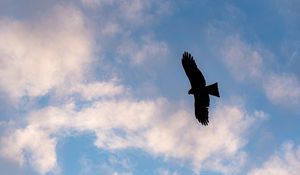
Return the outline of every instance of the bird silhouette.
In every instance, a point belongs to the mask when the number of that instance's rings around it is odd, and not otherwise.
[[[208,125],[209,122],[208,117],[208,110],[210,102],[209,94],[210,95],[214,95],[212,96],[220,97],[218,87],[218,83],[216,83],[206,86],[206,82],[204,77],[201,71],[199,70],[193,57],[190,53],[186,52],[184,52],[182,58],[182,64],[186,74],[189,80],[191,85],[191,89],[187,93],[190,94],[194,95],[194,99],[195,101],[194,105],[195,109],[195,115],[199,122],[203,125]]]

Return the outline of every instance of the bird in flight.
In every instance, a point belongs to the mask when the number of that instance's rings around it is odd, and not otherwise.
[[[208,125],[209,120],[208,119],[208,109],[210,101],[209,95],[214,95],[212,96],[220,97],[218,87],[218,83],[216,83],[206,86],[206,82],[204,77],[200,70],[199,70],[193,57],[190,53],[186,52],[184,52],[182,58],[182,64],[186,74],[189,80],[191,85],[191,89],[188,92],[188,94],[193,94],[195,102],[194,103],[195,111],[195,115],[199,122],[203,125]]]

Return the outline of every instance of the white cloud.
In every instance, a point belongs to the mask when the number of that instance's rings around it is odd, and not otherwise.
[[[104,48],[104,50],[108,50],[108,53],[117,53],[113,57],[122,64],[129,61],[131,65],[147,67],[152,64],[160,64],[165,61],[169,50],[167,43],[157,40],[147,28],[156,21],[164,14],[169,12],[170,2],[169,0],[163,1],[156,0],[152,1],[134,0],[123,1],[113,0],[83,0],[83,5],[92,4],[98,9],[96,14],[99,19],[96,25],[99,28],[98,33],[99,41]],[[140,33],[144,28],[146,32]],[[107,13],[108,8],[110,13],[108,15]]]
[[[93,40],[91,32],[87,28],[85,21],[85,16],[78,10],[72,6],[57,6],[54,10],[48,12],[36,20],[23,22],[9,19],[0,19],[1,24],[0,37],[3,38],[0,42],[0,88],[14,98],[17,99],[23,96],[30,96],[35,97],[47,94],[50,90],[55,89],[59,91],[60,95],[76,93],[88,100],[96,99],[100,96],[111,96],[118,95],[124,92],[125,88],[113,81],[103,82],[89,82],[88,72],[92,65]],[[151,37],[143,37],[141,43],[138,43],[129,38],[119,47],[120,54],[129,58],[133,64],[141,64],[147,62],[163,60],[168,52],[168,48],[166,43],[153,40]],[[110,21],[105,21],[106,25],[101,28],[101,35],[113,35],[119,31],[121,23]],[[102,2],[106,4],[110,2]]]
[[[132,64],[137,65],[139,65],[151,62],[162,62],[167,58],[165,58],[168,53],[168,47],[166,43],[153,40],[151,37],[147,36],[148,37],[143,37],[141,43],[135,42],[135,41],[131,39],[127,40],[123,43],[121,45],[118,49],[118,53],[123,57],[128,58]]]
[[[22,165],[27,161],[40,173],[44,174],[50,171],[55,171],[57,167],[56,168],[57,162],[55,149],[56,143],[56,139],[50,137],[47,132],[44,131],[29,125],[24,129],[19,129],[15,130],[13,134],[6,138],[5,142],[1,142],[1,153],[6,157],[10,158],[15,161]]]
[[[105,36],[112,36],[116,34],[121,31],[121,28],[119,23],[111,21],[110,21],[106,23],[106,25],[101,28],[101,34]]]
[[[145,8],[152,3],[150,1],[150,3],[146,1],[138,0],[133,0],[129,1],[121,1],[120,6],[120,11],[123,12],[124,18],[129,20],[132,21],[136,21],[138,19],[140,20],[144,12],[144,8]]]
[[[244,163],[245,153],[241,150],[246,143],[245,136],[247,130],[263,113],[248,114],[242,106],[223,104],[212,110],[211,119],[211,125],[205,128],[199,125],[192,112],[187,112],[186,106],[179,106],[162,98],[154,100],[137,100],[129,96],[122,96],[126,89],[114,81],[98,82],[88,82],[83,85],[86,68],[91,65],[92,40],[90,34],[87,30],[83,14],[72,7],[58,7],[53,13],[29,24],[24,22],[9,20],[1,20],[0,36],[6,40],[0,40],[0,87],[6,92],[15,97],[44,95],[53,88],[63,90],[64,95],[77,94],[86,100],[92,100],[88,105],[77,110],[74,99],[63,99],[62,103],[68,103],[64,106],[50,106],[30,112],[26,118],[26,126],[18,128],[9,128],[13,130],[1,138],[0,154],[21,164],[28,163],[42,174],[58,169],[57,156],[55,150],[57,141],[74,133],[92,132],[96,135],[95,146],[111,151],[116,151],[134,147],[146,151],[152,155],[189,161],[196,171],[217,166],[214,170],[226,173],[235,172]],[[157,63],[164,59],[168,51],[167,45],[163,42],[156,41],[151,37],[144,37],[139,43],[132,39],[123,43],[118,49],[120,55],[128,58],[133,65],[147,64],[152,61]],[[119,1],[116,9],[122,11],[119,18],[109,26],[102,28],[102,34],[112,35],[120,31],[120,26],[126,23],[144,23],[154,16],[148,10],[160,4],[158,0],[153,6],[147,1],[134,0],[129,2]],[[254,66],[259,65],[260,57],[254,54]],[[83,0],[81,2],[95,4],[105,1]],[[247,70],[255,76],[257,71]],[[247,46],[241,48],[248,51]],[[227,161],[233,162],[228,166]],[[253,59],[246,57],[247,61]],[[108,96],[112,98],[99,98]],[[104,3],[112,3],[111,0]],[[132,7],[130,3],[136,3]],[[114,98],[117,94],[118,98]]]
[[[117,95],[121,95],[126,93],[126,89],[122,86],[117,84],[117,82],[113,81],[103,82],[105,81],[101,82],[96,82],[84,84],[76,84],[68,89],[66,90],[66,94],[70,93],[71,94],[76,94],[80,95],[83,99],[88,100],[92,100],[96,99],[100,97],[112,97]]]
[[[171,7],[171,1],[167,0],[154,0],[150,1],[138,0],[130,0],[128,1],[118,1],[119,5],[119,9],[118,10],[121,15],[122,15],[122,19],[132,24],[138,25],[142,24],[147,26],[147,22],[154,20],[156,20],[156,17],[161,16],[168,13]]]
[[[262,89],[269,100],[274,104],[296,109],[298,109],[300,98],[300,83],[295,75],[282,72],[283,73],[276,73],[271,70],[267,70],[266,60],[270,60],[271,54],[265,49],[253,46],[243,41],[237,36],[230,36],[225,38],[220,50],[222,56],[222,60],[225,64],[227,68],[232,74],[233,77],[237,80],[246,82],[253,81],[259,85]]]
[[[177,175],[179,174],[175,171],[176,172],[172,172],[166,169],[159,169],[158,171],[158,175]]]
[[[267,78],[263,84],[264,89],[268,98],[274,103],[279,105],[283,105],[291,107],[298,107],[300,103],[300,84],[295,76],[287,74],[273,74],[268,77]]]
[[[111,17],[110,19],[118,20],[121,23],[126,25],[126,27],[134,27],[144,25],[148,25],[150,21],[156,20],[158,16],[169,13],[171,6],[171,1],[167,0],[153,0],[151,1],[137,0],[86,0],[81,0],[82,4],[87,7],[94,9],[98,9],[105,10],[109,9],[110,14],[105,14]]]
[[[96,101],[90,106],[77,111],[72,104],[64,107],[48,107],[31,113],[28,118],[26,127],[18,129],[2,138],[1,145],[6,145],[1,150],[2,155],[18,162],[23,162],[27,160],[24,154],[25,152],[33,158],[28,160],[38,171],[42,173],[50,171],[57,166],[55,150],[56,140],[65,137],[74,132],[78,133],[93,132],[96,136],[95,145],[101,149],[113,151],[121,150],[129,148],[139,148],[148,152],[153,155],[184,160],[191,162],[196,171],[203,168],[210,169],[212,164],[221,167],[213,170],[224,172],[232,172],[242,165],[245,153],[241,149],[244,145],[246,141],[244,137],[247,129],[257,118],[264,114],[256,113],[250,116],[246,112],[242,107],[233,105],[220,105],[211,113],[211,125],[205,128],[199,125],[192,113],[188,113],[182,106],[178,108],[174,112],[174,106],[164,99],[158,99],[154,101],[138,101],[131,99],[116,100],[112,99]],[[43,143],[47,143],[47,148],[38,146]],[[232,161],[231,165],[223,164],[227,161]],[[15,143],[16,146],[9,146]],[[214,163],[217,159],[218,164]],[[35,135],[37,137],[29,137]]]
[[[284,144],[282,149],[281,151],[276,153],[272,156],[260,167],[254,169],[249,172],[248,175],[294,175],[298,175],[300,171],[300,148],[298,145],[297,149],[294,144],[290,143],[286,143],[288,144]]]
[[[24,96],[38,96],[45,95],[50,89],[73,83],[72,82],[81,80],[84,76],[88,65],[91,61],[91,53],[92,45],[89,31],[86,29],[83,15],[79,11],[72,7],[57,6],[53,11],[45,14],[37,20],[28,22],[17,21],[12,19],[0,19],[0,88],[14,98],[18,98]]]
[[[111,4],[115,1],[113,0],[81,0],[82,4],[84,4],[86,6],[93,8],[97,6],[105,5],[107,4]]]
[[[262,75],[263,57],[260,52],[259,49],[254,48],[254,47],[247,44],[240,40],[239,36],[230,36],[225,38],[221,48],[222,61],[223,61],[229,70],[232,74],[237,80],[242,81],[252,79],[260,79],[261,75]]]

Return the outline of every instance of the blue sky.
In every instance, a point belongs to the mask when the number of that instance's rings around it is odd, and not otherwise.
[[[0,168],[2,173],[18,175],[26,174],[71,175],[101,174],[116,175],[147,174],[170,175],[196,174],[205,175],[245,174],[250,175],[296,175],[300,170],[300,107],[300,3],[296,0],[215,1],[127,0],[63,0],[29,0],[20,2],[15,0],[1,0],[0,5]],[[193,113],[193,97],[187,94],[190,85],[181,65],[181,56],[184,51],[190,51],[206,78],[208,84],[218,82],[221,98],[211,97],[210,118],[209,126],[205,127],[199,124]]]

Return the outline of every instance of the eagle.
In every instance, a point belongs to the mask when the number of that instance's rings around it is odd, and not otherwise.
[[[189,96],[190,94],[194,95],[194,101],[195,115],[198,120],[201,124],[206,126],[209,122],[208,117],[208,109],[210,102],[209,94],[210,95],[214,95],[212,96],[220,97],[218,87],[218,83],[216,83],[206,86],[206,82],[204,77],[201,71],[199,70],[193,57],[190,53],[186,52],[184,52],[182,58],[182,64],[185,72],[189,80],[191,85],[191,89],[188,92]]]

